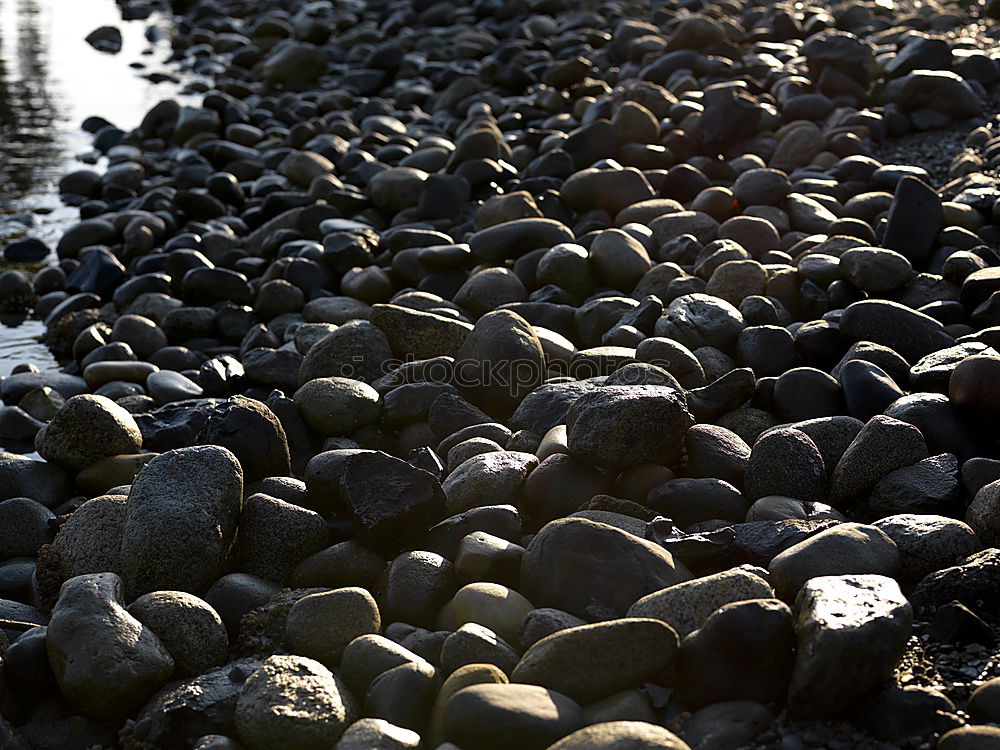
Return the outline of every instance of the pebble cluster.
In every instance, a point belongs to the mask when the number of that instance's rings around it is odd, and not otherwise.
[[[1000,127],[989,118],[999,79],[1000,2],[969,3],[493,0],[175,0],[174,66],[197,75],[201,107],[162,101],[129,133],[96,116],[85,123],[108,169],[66,174],[59,192],[81,212],[42,271],[0,273],[2,306],[32,311],[47,323],[46,343],[67,363],[58,373],[24,365],[0,382],[0,442],[0,512],[0,746],[6,750],[406,750],[986,749],[1000,747],[1000,433]],[[41,262],[50,248],[28,239],[4,248],[9,262]],[[900,143],[960,145],[925,168]],[[114,53],[121,35],[103,27],[90,36],[93,46]],[[139,19],[159,6],[151,0],[129,0],[123,17]]]

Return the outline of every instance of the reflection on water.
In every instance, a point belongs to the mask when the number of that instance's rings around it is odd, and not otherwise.
[[[34,187],[49,178],[48,172],[59,162],[60,149],[56,142],[56,125],[58,117],[53,103],[48,73],[45,38],[39,24],[41,13],[37,0],[0,0],[0,13],[6,23],[0,23],[0,47],[4,52],[4,58],[0,60],[0,207],[9,212],[8,204],[29,194]],[[6,22],[11,16],[3,11],[7,5],[15,6],[16,27],[10,28]]]
[[[177,84],[155,84],[142,76],[165,71],[164,61],[169,54],[169,34],[152,34],[163,41],[151,43],[145,38],[148,26],[169,27],[169,19],[156,13],[146,21],[122,22],[115,0],[0,0],[0,252],[10,240],[26,236],[37,237],[53,248],[62,232],[79,217],[76,209],[62,204],[56,191],[60,176],[84,167],[102,170],[106,162],[91,151],[91,138],[79,128],[86,116],[99,115],[127,130],[136,126],[147,110],[163,98],[179,98]],[[33,362],[44,369],[57,366],[46,349],[33,338],[45,330],[37,320],[18,326],[15,320],[0,319],[0,375],[6,375],[18,362]],[[123,51],[116,56],[99,52],[84,41],[88,32],[101,25],[116,25],[123,33]]]

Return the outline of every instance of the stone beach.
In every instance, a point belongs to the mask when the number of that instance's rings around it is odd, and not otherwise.
[[[65,174],[58,192],[80,217],[51,248],[32,238],[3,245],[7,262],[52,262],[0,271],[0,306],[43,320],[59,371],[21,363],[0,387],[0,750],[986,750],[1000,747],[1000,68],[1000,1],[731,2],[727,0],[460,0],[117,0],[124,20],[172,15],[171,67],[188,81],[185,103],[165,98],[128,131],[94,113],[83,125],[106,166]],[[121,30],[107,25],[80,34],[107,56],[121,53]]]

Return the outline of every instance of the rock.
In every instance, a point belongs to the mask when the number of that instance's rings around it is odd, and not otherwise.
[[[239,518],[239,532],[233,550],[234,562],[240,571],[278,583],[286,582],[296,565],[310,555],[323,549],[328,544],[329,528],[321,515],[296,504],[286,502],[262,493],[255,493],[245,499]]]
[[[970,725],[950,730],[940,738],[937,746],[938,750],[988,750],[1000,741],[1000,727],[988,725]]]
[[[289,349],[273,349],[266,347],[258,347],[246,352],[242,358],[247,378],[267,388],[278,388],[287,392],[294,391],[298,383],[298,375],[303,359],[302,355]]]
[[[507,259],[518,257],[528,250],[541,247],[552,247],[561,243],[575,241],[572,232],[560,222],[545,218],[520,218],[477,231],[468,241],[473,254],[479,260],[493,263]]]
[[[981,644],[990,644],[994,642],[995,638],[991,628],[976,614],[959,602],[955,601],[937,608],[927,630],[928,637],[933,641],[938,643]]]
[[[678,643],[676,632],[661,620],[626,618],[561,630],[535,643],[524,653],[511,675],[513,682],[540,685],[567,695],[583,705],[623,690],[640,686],[671,665],[677,655]],[[607,655],[614,653],[616,658],[608,660]]]
[[[880,519],[873,524],[891,538],[899,550],[901,559],[901,575],[912,581],[918,581],[929,574],[958,563],[981,549],[982,545],[973,530],[963,522],[942,516],[932,515],[899,514]]]
[[[429,177],[425,171],[406,167],[393,167],[380,172],[373,177],[369,184],[370,197],[375,206],[390,214],[398,212],[417,205],[424,181]]]
[[[791,497],[807,502],[819,500],[826,495],[826,473],[821,453],[812,439],[802,432],[793,428],[776,428],[762,435],[754,444],[747,464],[745,476],[745,488],[748,498],[755,500],[770,495],[779,495]]]
[[[955,365],[950,374],[947,391],[952,403],[957,407],[986,416],[992,416],[1000,412],[1000,405],[996,402],[994,393],[989,386],[1000,369],[1000,357],[984,354],[965,357]]]
[[[877,414],[868,421],[848,447],[834,469],[830,479],[829,500],[834,507],[842,507],[856,501],[864,499],[879,481],[897,469],[913,464],[927,457],[928,451],[922,434],[917,428],[893,418]]]
[[[683,638],[703,625],[712,613],[724,605],[754,599],[771,599],[775,593],[768,582],[758,574],[764,571],[747,566],[721,572],[669,586],[641,598],[628,609],[628,617],[655,618],[666,622]]]
[[[499,310],[482,316],[456,355],[455,382],[470,401],[491,414],[501,417],[509,416],[525,396],[542,383],[545,368],[542,347],[530,325],[520,316],[509,311]]]
[[[814,123],[806,121],[798,121],[787,126],[770,161],[771,167],[780,167],[791,168],[808,165],[824,149],[825,140],[822,130]]]
[[[328,377],[310,380],[297,390],[294,397],[296,403],[309,426],[323,435],[346,435],[375,422],[382,411],[381,397],[375,389],[363,382],[341,377]]]
[[[275,655],[268,658],[247,678],[236,704],[236,727],[239,738],[247,747],[257,750],[285,745],[308,750],[330,750],[359,713],[356,701],[338,677],[314,660],[298,656]]]
[[[346,459],[339,483],[340,497],[352,518],[361,542],[377,550],[396,547],[403,539],[423,532],[443,516],[446,500],[440,485],[433,475],[399,459],[378,451],[366,451],[352,455]]]
[[[35,557],[40,547],[51,542],[55,531],[56,516],[41,504],[29,498],[15,497],[0,502],[0,559],[5,560],[17,557]]]
[[[179,373],[164,370],[150,373],[144,382],[148,391],[158,404],[162,404],[200,398],[203,394],[203,389],[191,380]]]
[[[247,485],[268,477],[289,475],[291,470],[287,436],[279,419],[269,407],[260,401],[242,396],[232,396],[227,400],[213,406],[207,413],[207,418],[194,439],[194,443],[220,446],[232,452],[240,462]]]
[[[17,454],[4,452],[0,454],[0,493],[7,497],[26,497],[32,499],[49,508],[53,508],[71,497],[73,490],[72,480],[62,468],[40,461],[36,461]]]
[[[173,683],[157,694],[142,710],[136,720],[143,732],[144,741],[166,745],[199,747],[208,750],[237,750],[234,744],[205,746],[198,741],[205,735],[235,735],[235,708],[237,699],[247,676],[259,667],[260,662],[252,658],[243,658],[191,679]]]
[[[381,611],[387,622],[398,621],[421,627],[432,627],[441,610],[457,588],[453,573],[453,567],[449,560],[433,552],[418,550],[400,554],[390,562],[381,597]]]
[[[911,632],[912,610],[895,581],[880,575],[849,575],[845,576],[821,576],[808,581],[799,592],[795,605],[795,627],[798,644],[788,701],[790,711],[805,717],[834,717],[850,707],[858,699],[890,677],[903,652]],[[819,676],[828,673],[833,664],[844,679],[824,680]]]
[[[61,692],[85,714],[108,719],[127,715],[139,707],[152,693],[169,679],[175,664],[156,636],[123,608],[121,598],[121,580],[111,572],[74,577],[63,584],[48,626],[46,641],[50,664]]]
[[[507,675],[512,671],[518,659],[515,649],[489,628],[475,623],[465,623],[445,638],[440,654],[440,667],[443,673],[450,673],[464,666],[481,663],[495,666]]]
[[[349,540],[328,547],[307,557],[298,564],[293,571],[290,580],[291,585],[296,588],[320,587],[329,588],[338,588],[348,586],[370,587],[375,579],[386,568],[386,561],[381,557],[353,541]]]
[[[782,703],[787,692],[794,661],[795,637],[791,610],[779,600],[763,599],[725,604],[711,615],[698,629],[691,632],[683,639],[678,667],[682,691],[687,705],[698,707],[735,700],[746,700],[761,703]]]
[[[591,246],[591,262],[598,277],[604,280],[610,286],[623,292],[630,292],[652,265],[647,252],[639,241],[619,229],[609,229],[598,234]]]
[[[263,78],[270,83],[285,84],[297,84],[313,82],[320,78],[325,71],[327,59],[326,52],[320,47],[303,42],[289,41],[277,46],[263,63]]]
[[[585,621],[571,614],[552,608],[539,608],[533,610],[523,617],[519,627],[518,642],[526,650],[545,637],[569,628],[585,625]]]
[[[760,205],[780,205],[791,191],[791,186],[787,176],[782,170],[759,168],[748,170],[740,174],[733,184],[733,193],[741,206]]]
[[[426,312],[393,304],[377,304],[371,308],[370,322],[382,330],[390,345],[392,354],[399,358],[426,359],[438,356],[456,356],[474,327],[467,322],[431,312]]]
[[[973,720],[985,723],[997,723],[1000,716],[1000,679],[994,678],[985,682],[975,689],[969,699],[969,714]]]
[[[692,477],[717,478],[727,482],[737,488],[743,487],[746,468],[752,449],[737,435],[731,431],[717,425],[697,424],[688,429],[685,436],[685,447],[687,458],[685,473]]]
[[[53,542],[53,547],[59,556],[60,573],[66,578],[91,573],[111,572],[121,576],[123,568],[122,564],[121,547],[125,524],[125,497],[118,495],[104,495],[89,500],[81,505],[60,528]]]
[[[703,346],[711,346],[728,351],[735,343],[745,324],[739,310],[727,302],[707,294],[695,293],[679,297],[669,304],[654,329],[655,335],[670,338],[693,350]]]
[[[122,50],[123,39],[121,31],[116,26],[101,26],[89,33],[85,39],[88,44],[98,51],[112,54],[116,54]]]
[[[904,176],[897,185],[890,209],[883,242],[884,247],[899,252],[911,260],[924,261],[935,245],[935,237],[944,224],[944,212],[937,194],[924,182],[912,176]]]
[[[868,500],[869,507],[880,514],[891,515],[899,513],[921,513],[950,508],[958,499],[960,491],[958,476],[958,460],[951,454],[940,454],[922,460],[889,473],[874,486]]]
[[[1000,480],[990,483],[979,489],[966,512],[966,521],[983,543],[990,546],[997,546],[1000,535]]]
[[[911,686],[902,688],[890,687],[876,693],[863,703],[858,712],[859,723],[874,736],[889,742],[899,737],[927,738],[944,733],[961,724],[955,705],[943,694],[933,689]]]
[[[904,357],[908,362],[915,363],[928,354],[954,344],[954,339],[939,322],[928,316],[895,302],[884,300],[871,299],[852,303],[845,309],[840,322],[840,332],[851,341],[870,341],[889,347]]]
[[[448,605],[456,622],[462,624],[473,622],[487,627],[509,643],[514,644],[518,642],[519,627],[524,617],[534,609],[533,605],[516,591],[504,585],[484,582],[473,582],[459,589]]]
[[[979,96],[966,80],[956,73],[943,70],[928,70],[924,69],[911,72],[891,82],[886,88],[885,96],[890,97],[906,112],[911,112],[929,109],[960,119],[974,117],[980,113],[983,103]]]
[[[291,653],[314,659],[332,667],[339,662],[347,645],[358,636],[379,632],[381,628],[379,610],[370,593],[363,588],[349,587],[309,595],[296,602],[289,611],[285,629],[285,646]]]
[[[512,584],[519,581],[521,560],[524,552],[523,547],[483,531],[477,531],[469,534],[461,540],[454,561],[456,579],[462,583],[471,583],[481,581],[505,584]]]
[[[99,460],[113,455],[137,453],[142,446],[141,433],[135,421],[127,411],[109,399],[102,396],[82,395],[70,398],[49,424],[38,433],[36,444],[40,455],[49,461],[78,470],[83,469]]]
[[[938,607],[957,601],[978,614],[990,613],[1000,599],[991,583],[993,577],[1000,573],[1000,552],[993,548],[988,548],[971,556],[959,564],[931,573],[922,580],[913,591],[910,597],[915,607]]]
[[[809,579],[819,576],[845,576],[853,574],[868,574],[892,577],[898,570],[901,563],[899,550],[889,536],[877,527],[853,523],[843,523],[819,533],[788,548],[773,558],[769,567],[776,589],[783,599],[792,600]]]
[[[580,728],[583,723],[582,709],[571,699],[557,692],[533,685],[497,684],[481,684],[464,688],[456,692],[445,705],[443,721],[445,737],[461,746],[495,750],[518,747],[528,750],[544,750],[561,738]]]
[[[364,694],[375,679],[380,675],[400,665],[415,664],[425,670],[432,667],[426,660],[402,646],[381,635],[364,635],[355,639],[345,648],[338,673],[355,694]]]
[[[645,462],[668,463],[674,460],[683,443],[686,431],[694,422],[681,394],[676,390],[660,386],[612,386],[592,391],[579,397],[570,408],[566,418],[569,450],[575,455],[593,464],[618,470]]]
[[[203,600],[186,592],[170,591],[157,591],[143,595],[130,604],[127,610],[129,614],[153,632],[173,659],[176,675],[193,676],[202,674],[224,663],[229,645],[225,627],[217,612]]]
[[[582,395],[601,388],[601,383],[588,380],[546,384],[537,388],[525,397],[518,408],[508,421],[512,428],[519,430],[526,430],[543,436],[556,425],[565,424],[570,407]]]
[[[848,250],[840,256],[840,268],[845,278],[858,288],[869,293],[882,293],[902,286],[912,277],[913,269],[907,257],[891,250],[861,247]]]
[[[44,242],[35,238],[27,238],[7,244],[3,252],[4,259],[11,263],[38,263],[44,261],[49,255],[50,250]],[[73,191],[60,191],[64,193]]]
[[[383,719],[369,718],[364,718],[356,721],[347,729],[336,745],[336,750],[368,750],[373,747],[382,750],[417,750],[420,745],[420,735],[413,731],[390,723]]]
[[[200,446],[169,451],[147,463],[131,485],[126,506],[126,519],[122,542],[123,577],[127,591],[133,597],[154,590],[177,590],[201,594],[221,575],[234,538],[242,502],[243,477],[239,462],[227,449],[214,446]]]
[[[526,479],[538,464],[538,459],[532,454],[509,451],[495,451],[474,456],[465,461],[452,471],[442,485],[448,511],[455,513],[487,505],[520,504],[522,489]]]
[[[652,750],[656,749],[677,750],[691,750],[687,744],[671,732],[656,724],[640,721],[610,721],[597,723],[576,731],[550,746],[549,750],[590,750],[594,748],[619,748],[623,750]]]
[[[533,538],[524,553],[521,572],[521,592],[536,606],[560,609],[590,621],[605,620],[625,616],[630,607],[641,597],[689,578],[688,572],[660,547],[611,526],[583,519],[568,518],[547,523]]]
[[[67,399],[80,395],[88,393],[89,389],[83,378],[58,372],[22,372],[7,376],[0,384],[0,396],[6,404],[18,403],[26,395],[37,388],[49,387]]]
[[[393,350],[381,323],[375,322],[383,317],[372,310],[375,321],[353,320],[336,328],[318,341],[306,352],[299,371],[299,382],[302,386],[314,379],[331,377],[351,379],[371,383],[387,373],[388,362],[392,359]],[[402,357],[408,351],[396,354]]]
[[[694,713],[681,731],[681,736],[691,746],[692,750],[724,750],[749,744],[767,729],[773,719],[773,715],[764,705],[750,701],[728,701],[707,706]]]
[[[498,268],[487,268],[472,275],[455,294],[454,301],[458,306],[467,311],[474,317],[478,318],[505,304],[527,301],[528,293],[520,279],[510,270]]]
[[[699,523],[718,519],[738,522],[744,520],[748,510],[749,502],[736,488],[721,480],[710,478],[675,478],[647,492],[645,500],[645,504],[660,514],[671,519],[677,527],[686,528]]]

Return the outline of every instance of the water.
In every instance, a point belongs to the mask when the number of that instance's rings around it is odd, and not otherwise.
[[[156,13],[148,20],[122,22],[115,0],[0,0],[0,249],[15,237],[34,236],[54,247],[64,229],[79,218],[76,209],[62,205],[57,193],[58,178],[70,171],[83,168],[103,169],[104,163],[91,149],[91,137],[79,128],[87,116],[100,115],[126,131],[136,126],[147,110],[163,98],[179,98],[180,83],[170,82],[155,83],[142,76],[170,73],[164,62],[170,51],[168,39],[169,19]],[[46,348],[36,340],[45,329],[41,322],[0,316],[0,375],[6,375],[19,362],[33,362],[44,369],[58,366]],[[103,25],[116,25],[123,33],[123,50],[115,56],[96,51],[83,39],[91,30]],[[149,42],[147,28],[154,27],[162,41]]]

